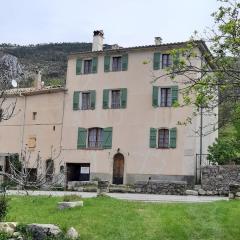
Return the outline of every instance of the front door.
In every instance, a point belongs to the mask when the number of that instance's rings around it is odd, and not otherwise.
[[[117,153],[114,157],[113,170],[113,184],[123,184],[124,168],[124,157],[121,153]]]

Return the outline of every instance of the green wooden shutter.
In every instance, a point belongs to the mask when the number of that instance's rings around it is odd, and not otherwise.
[[[97,57],[93,57],[92,60],[92,73],[97,73],[98,62],[98,58]]]
[[[159,87],[155,86],[153,86],[152,99],[152,106],[154,107],[158,107],[158,101]]]
[[[171,56],[173,61],[172,62],[175,69],[178,65],[180,60],[180,55],[178,51],[175,55]]]
[[[157,129],[154,128],[150,128],[150,148],[156,148],[157,133]]]
[[[108,127],[110,128],[104,128],[103,133],[103,148],[106,149],[111,149],[112,147],[112,127]]]
[[[91,109],[95,109],[96,99],[96,91],[95,90],[91,90],[90,93],[90,101]]]
[[[124,54],[123,56],[122,54],[122,71],[127,71],[128,69],[128,54]]]
[[[108,109],[109,107],[109,90],[108,89],[104,89],[103,92],[103,109]]]
[[[161,61],[161,53],[160,52],[156,52],[154,53],[153,68],[155,70],[159,70],[160,69]]]
[[[171,87],[172,97],[172,105],[176,104],[178,101],[178,86],[173,86]]]
[[[82,71],[82,59],[77,59],[76,62],[76,75],[80,75],[82,73],[81,69]]]
[[[78,136],[77,145],[77,149],[82,149],[86,148],[87,131],[87,129],[82,128],[78,128]]]
[[[170,146],[168,147],[172,148],[176,148],[177,129],[176,128],[172,128],[171,130],[170,128]]]
[[[104,59],[104,72],[109,72],[110,70],[110,56],[105,56]]]
[[[123,88],[122,90],[121,88],[121,108],[126,108],[127,104],[127,88]]]
[[[79,96],[80,92],[76,91],[74,91],[73,96],[73,110],[79,110]]]

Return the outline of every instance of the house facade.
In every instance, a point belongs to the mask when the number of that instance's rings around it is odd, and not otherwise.
[[[174,81],[167,76],[155,79],[165,73],[167,67],[173,63],[168,51],[183,47],[186,43],[161,44],[158,37],[155,45],[139,47],[123,48],[115,46],[111,49],[103,50],[103,31],[94,31],[93,51],[70,54],[68,59],[67,76],[65,89],[59,89],[51,92],[29,96],[29,104],[25,104],[26,98],[19,102],[20,108],[27,109],[5,123],[0,123],[0,153],[19,152],[30,135],[36,136],[36,145],[33,152],[41,151],[43,157],[47,159],[51,158],[52,151],[49,149],[58,149],[57,162],[64,162],[66,181],[86,181],[98,178],[110,181],[115,184],[130,184],[140,180],[167,180],[174,181],[183,180],[193,184],[197,170],[196,155],[200,153],[200,138],[198,133],[201,122],[200,116],[194,116],[191,124],[179,125],[178,122],[184,122],[194,111],[193,106],[176,107],[176,103],[183,103],[182,90],[186,85],[187,79],[178,75]],[[217,136],[217,130],[203,137],[202,153],[206,153],[209,146]],[[198,55],[208,50],[204,42],[199,42],[195,50]],[[202,120],[205,126],[212,121],[217,119],[217,115],[209,117],[203,116]],[[37,112],[38,124],[34,119],[33,112]],[[193,64],[200,66],[201,61],[193,60]],[[11,138],[11,143],[5,140]],[[60,171],[59,166],[55,171]],[[23,124],[25,129],[23,134]],[[217,113],[217,109],[213,110]]]

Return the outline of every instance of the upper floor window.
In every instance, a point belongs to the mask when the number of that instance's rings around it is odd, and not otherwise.
[[[159,95],[160,96],[159,99],[160,103],[158,104],[162,107],[169,107],[173,104],[172,103],[171,88],[159,88],[159,92],[160,90]]]
[[[160,52],[156,52],[154,53],[153,62],[153,69],[156,70],[162,69],[172,66],[173,62],[172,55],[170,54],[164,53],[166,54],[161,54]],[[175,60],[177,60],[176,58]]]
[[[170,54],[162,54],[162,67],[163,69],[171,66],[172,64],[172,58]]]
[[[97,73],[98,61],[98,57],[94,57],[89,59],[84,59],[80,58],[76,59],[76,75],[86,74]]]
[[[122,69],[122,57],[120,56],[116,57],[113,57],[112,60],[112,71],[121,71]]]
[[[127,71],[128,69],[128,54],[124,54],[120,56],[112,56],[106,55],[104,58],[104,72],[119,71]]]
[[[119,90],[112,90],[111,93],[111,108],[115,108],[116,109],[121,107],[121,91]]]
[[[103,92],[103,108],[106,109],[110,108],[115,109],[126,108],[127,104],[127,89],[125,88],[121,88],[123,89],[104,89]]]
[[[80,109],[83,110],[87,110],[91,108],[91,105],[90,92],[82,92],[80,95],[80,99],[81,97],[80,102],[81,100]]]
[[[152,106],[155,107],[170,107],[177,103],[178,101],[178,86],[167,87],[163,87],[153,86],[152,101]]]
[[[87,74],[92,73],[92,59],[88,60],[84,60],[84,74]]]
[[[36,120],[37,114],[37,112],[33,112],[32,115],[32,119],[35,120]]]
[[[95,109],[96,99],[96,92],[95,90],[92,90],[88,91],[79,92],[81,91],[75,91],[73,95],[73,110],[91,110]]]
[[[88,148],[102,148],[103,138],[103,129],[101,128],[92,128],[88,130]]]

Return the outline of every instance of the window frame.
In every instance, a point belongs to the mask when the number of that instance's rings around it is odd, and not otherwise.
[[[164,52],[161,56],[161,64],[162,62],[161,66],[162,64],[161,68],[164,69],[165,69],[172,66],[173,63],[171,54],[165,53]],[[167,57],[166,60],[167,61],[163,61],[166,59],[163,57]]]
[[[92,66],[93,62],[92,58],[87,58],[89,59],[83,59],[83,74],[91,74],[92,72]],[[87,71],[85,71],[85,64],[86,62],[90,62],[92,64],[89,64],[87,69],[89,70]]]
[[[157,148],[160,149],[169,149],[170,147],[170,129],[168,128],[161,128],[157,129]],[[160,146],[160,131],[164,131],[163,144],[164,145]],[[165,142],[166,140],[167,138],[167,142]],[[167,131],[167,135],[166,133]]]
[[[103,149],[103,139],[104,129],[102,128],[96,127],[92,127],[94,128],[88,128],[87,131],[87,149]],[[94,130],[96,130],[96,132],[94,138],[95,138],[93,142],[91,143],[94,143],[94,146],[89,146],[91,145],[90,142],[90,135],[91,133],[89,132]],[[99,139],[100,136],[100,141]]]
[[[121,89],[111,89],[109,92],[109,105],[110,109],[121,109]],[[119,101],[118,105],[116,102],[116,106],[113,106],[113,92],[119,92]]]
[[[91,110],[91,92],[89,91],[81,91],[79,94],[79,110],[84,110],[82,111],[87,110]],[[83,108],[83,94],[88,94],[88,99],[89,97],[88,102],[88,108]]]
[[[172,107],[172,87],[170,86],[162,86],[164,87],[158,86],[158,107]],[[166,93],[165,102],[163,105],[162,101],[162,89],[169,89],[169,92],[171,93],[167,94]],[[168,104],[169,102],[169,106]]]
[[[111,65],[111,71],[113,72],[117,72],[122,71],[122,55],[117,55],[115,56],[111,56],[110,67]],[[119,68],[115,69],[113,67],[114,59],[116,58],[120,59],[120,64],[118,61],[117,66]]]

